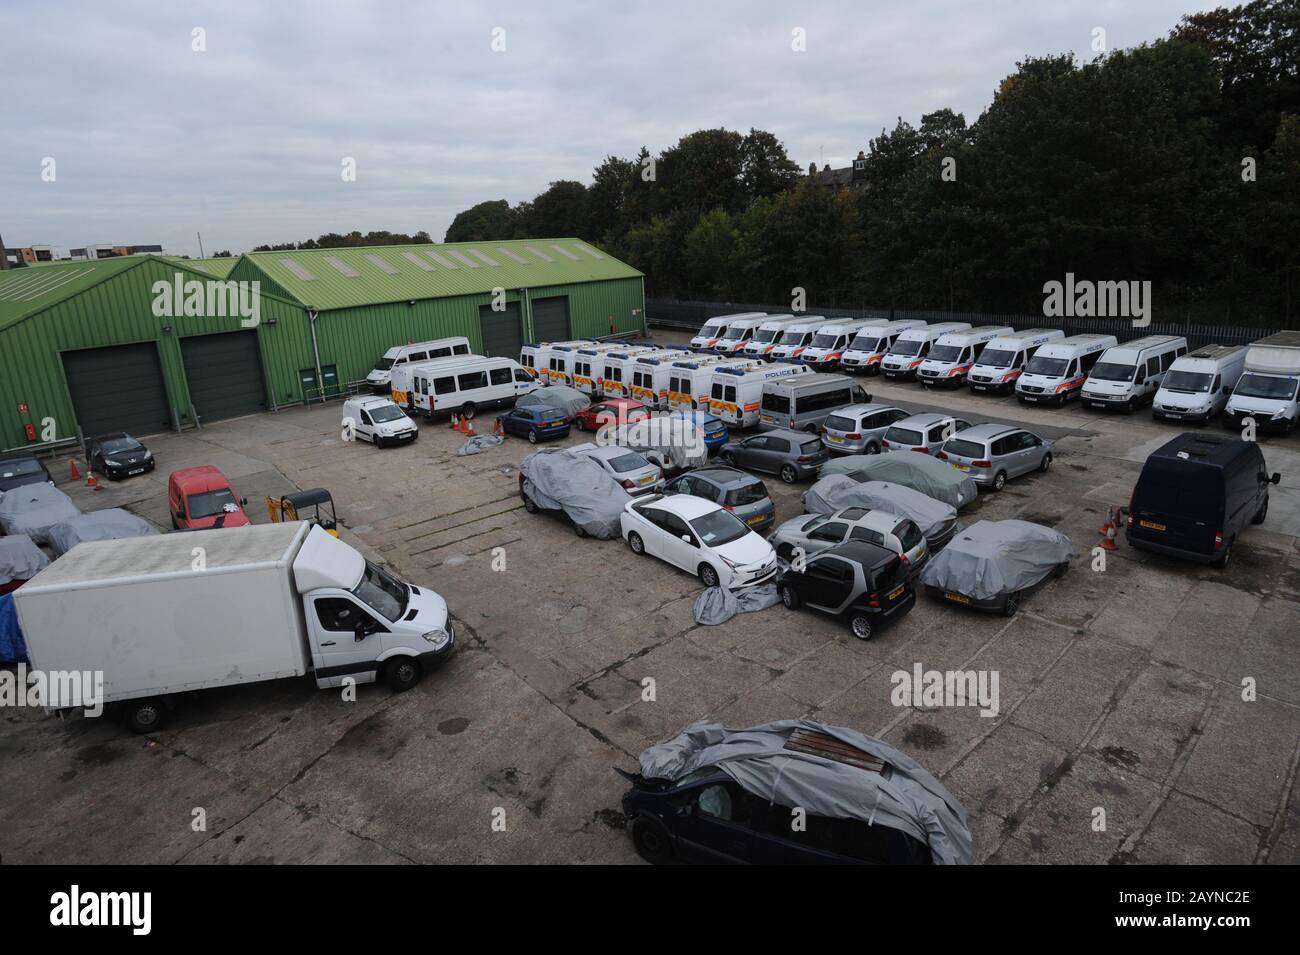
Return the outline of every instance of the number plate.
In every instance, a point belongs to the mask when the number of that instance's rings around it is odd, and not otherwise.
[[[843,437],[828,435],[829,439],[832,443],[843,443],[844,439]]]
[[[952,463],[952,467],[960,471],[967,472],[970,470],[969,466],[964,464]]]
[[[764,517],[763,515],[756,515],[746,519],[746,524],[752,525],[760,523],[763,521]]]
[[[900,586],[888,594],[887,599],[891,601],[896,599],[904,593],[905,588],[904,586]]]
[[[1144,520],[1139,520],[1139,526],[1150,529],[1163,532],[1167,530],[1167,526],[1166,525]]]
[[[944,597],[948,600],[963,604],[969,604],[971,599],[961,594],[945,592]]]
[[[1039,400],[1037,396],[1026,394],[1021,396],[1027,401],[1035,402]]]
[[[1165,416],[1170,419],[1175,420],[1180,420],[1182,416],[1178,414],[1176,414],[1165,412]]]
[[[127,475],[134,475],[144,473],[145,468],[138,468],[127,471]]]

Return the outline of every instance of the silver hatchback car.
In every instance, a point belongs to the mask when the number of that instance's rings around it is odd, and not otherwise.
[[[836,410],[829,415],[823,425],[821,439],[824,446],[833,453],[857,453],[874,454],[879,453],[885,433],[893,423],[909,416],[908,412],[888,404],[872,403],[849,405]]]
[[[1046,472],[1052,463],[1053,442],[1020,428],[997,424],[981,424],[962,431],[944,443],[937,456],[968,475],[979,485],[1001,491],[1008,479],[1033,471]]]
[[[887,451],[912,450],[936,456],[945,440],[970,428],[970,422],[948,415],[936,413],[920,413],[898,420],[887,429],[881,447]]]
[[[909,518],[885,510],[860,507],[846,507],[829,514],[805,515],[783,522],[769,538],[779,557],[792,561],[801,550],[805,557],[847,541],[860,541],[875,544],[901,555],[910,575],[919,570],[929,557],[928,543],[918,525]]]

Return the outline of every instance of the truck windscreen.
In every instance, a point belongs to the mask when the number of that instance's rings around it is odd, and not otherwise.
[[[1241,377],[1233,393],[1235,396],[1288,401],[1293,399],[1297,392],[1297,381],[1291,378],[1246,374]]]
[[[408,598],[408,590],[405,584],[397,580],[367,561],[365,571],[359,583],[352,591],[354,595],[383,618],[391,622],[397,621],[405,614]]]

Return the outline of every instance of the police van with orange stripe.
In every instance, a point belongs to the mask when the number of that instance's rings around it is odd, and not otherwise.
[[[625,372],[627,379],[625,396],[640,402],[648,408],[668,411],[669,382],[674,362],[690,360],[690,352],[664,349],[637,354],[626,363],[631,372]]]
[[[917,378],[926,387],[932,386],[959,387],[989,342],[1014,332],[1010,326],[985,325],[972,328],[966,331],[946,334],[940,337],[932,347],[929,354],[918,368]]]
[[[709,411],[712,375],[714,369],[723,365],[755,367],[759,362],[746,362],[715,356],[703,356],[672,361],[670,366],[666,405],[667,409],[685,411],[700,410]]]
[[[1022,402],[1064,405],[1071,397],[1078,397],[1088,374],[1107,349],[1118,344],[1115,335],[1079,334],[1043,345],[1028,362],[1022,375],[1017,379],[1015,390],[1018,399]]]
[[[788,363],[774,363],[755,366],[726,364],[713,369],[708,409],[730,427],[744,428],[758,425],[764,387],[767,382],[796,376],[814,374],[808,366]]]
[[[638,345],[636,346],[619,346],[600,355],[600,362],[592,364],[592,370],[595,374],[595,395],[610,398],[620,397],[625,398],[631,397],[630,384],[632,363],[640,355],[661,351],[655,345]]]

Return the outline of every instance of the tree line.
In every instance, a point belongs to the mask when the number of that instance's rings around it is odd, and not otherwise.
[[[577,235],[644,271],[649,296],[780,304],[802,287],[811,306],[1037,313],[1043,305],[1043,285],[1071,273],[1078,279],[1152,282],[1154,317],[1268,325],[1300,321],[1300,5],[1293,0],[1256,0],[1247,4],[1184,16],[1165,39],[1079,61],[1072,53],[1028,58],[1001,82],[989,106],[975,121],[942,107],[869,140],[859,181],[832,188],[794,163],[777,137],[766,131],[699,130],[653,156],[644,145],[632,159],[609,155],[583,183],[558,180],[529,202],[487,201],[459,213],[446,233],[446,242]]]

